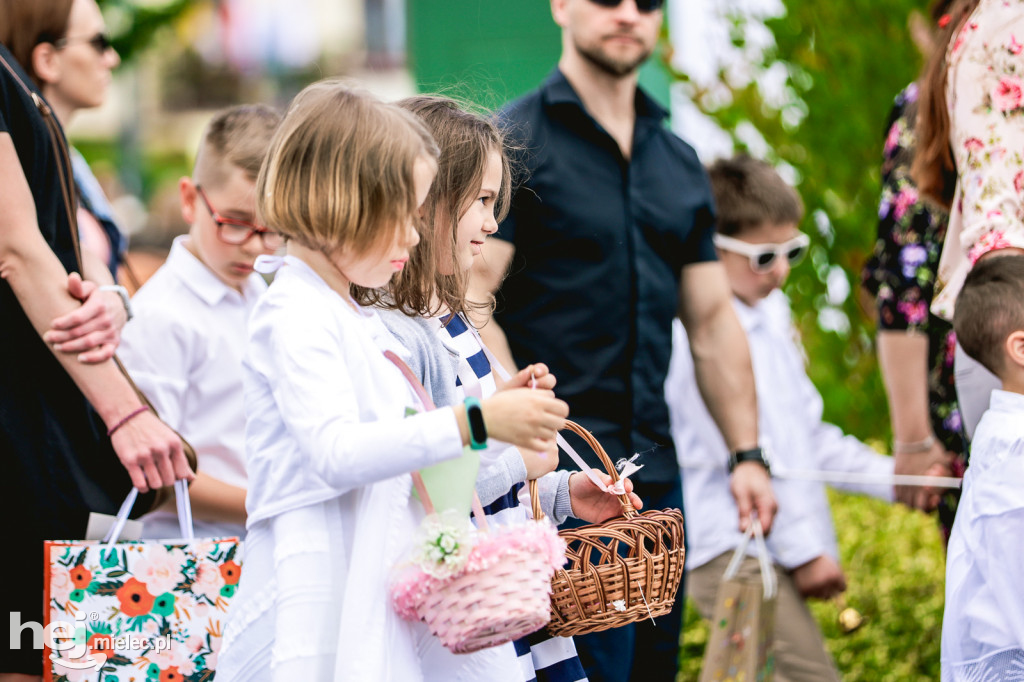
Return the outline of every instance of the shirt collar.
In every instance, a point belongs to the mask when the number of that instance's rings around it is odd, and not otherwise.
[[[1007,391],[1000,389],[993,389],[990,398],[990,409],[1002,412],[1010,412],[1018,414],[1024,413],[1024,395],[1015,392]]]
[[[741,325],[745,333],[749,334],[754,330],[767,322],[768,314],[764,300],[758,301],[753,307],[747,304],[738,298],[734,296],[734,307]]]
[[[266,286],[258,275],[253,274],[246,280],[243,294],[223,282],[184,245],[189,235],[181,235],[174,240],[167,260],[185,286],[198,296],[208,305],[213,306],[219,303],[226,297],[232,296],[238,299],[249,301],[255,300]]]
[[[548,77],[541,87],[543,98],[548,106],[563,105],[569,105],[574,106],[580,110],[586,112],[585,106],[577,93],[562,72],[557,67]],[[646,93],[639,85],[636,90],[635,101],[635,108],[638,122],[642,119],[649,119],[653,122],[659,123],[668,116],[668,111]]]

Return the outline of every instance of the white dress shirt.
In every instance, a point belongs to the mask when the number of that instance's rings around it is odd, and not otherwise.
[[[941,646],[942,680],[1020,680],[1024,669],[1024,501],[1024,395],[994,389],[987,409],[978,425],[972,445],[969,466],[964,477],[962,493],[947,550],[945,600]]]
[[[233,486],[246,488],[247,480],[244,458],[245,419],[242,374],[242,362],[247,341],[246,323],[254,304],[267,287],[261,276],[253,274],[247,279],[241,292],[225,284],[184,246],[186,236],[175,239],[166,262],[134,296],[132,302],[136,317],[124,327],[118,354],[139,387],[153,403],[161,418],[195,447],[200,471]],[[159,511],[145,517],[145,537],[173,538],[179,536],[176,513]],[[244,527],[234,524],[194,521],[198,536],[244,535]]]
[[[772,472],[782,473],[788,470],[822,470],[892,475],[894,461],[822,420],[823,401],[806,374],[805,359],[796,337],[787,298],[777,290],[751,308],[734,298],[734,306],[749,343],[757,394],[760,442],[770,450]],[[674,321],[672,358],[666,384],[666,397],[684,485],[684,511],[688,545],[687,569],[695,568],[737,547],[742,537],[738,529],[738,511],[729,489],[728,447],[700,397],[694,373],[693,362],[685,329],[678,319]],[[824,483],[773,478],[772,482],[779,506],[767,544],[774,562],[790,570],[824,554],[838,559],[838,550]],[[892,486],[867,485],[840,486],[892,501]]]

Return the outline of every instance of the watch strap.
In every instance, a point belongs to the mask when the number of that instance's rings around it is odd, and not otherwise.
[[[729,472],[732,473],[737,465],[743,462],[752,461],[760,463],[770,474],[770,467],[768,458],[763,448],[759,447],[749,449],[733,451],[729,454]]]

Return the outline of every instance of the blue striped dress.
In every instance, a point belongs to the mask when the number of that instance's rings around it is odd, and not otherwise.
[[[551,637],[544,629],[513,642],[522,669],[524,682],[578,682],[587,680],[572,638]],[[458,401],[470,395],[482,399],[496,393],[497,387],[491,366],[478,335],[460,314],[441,319],[437,332],[438,337],[444,344],[458,351],[459,359],[456,383]],[[519,482],[503,495],[484,507],[485,514],[499,523],[525,519],[527,511],[520,505],[518,494],[524,483]]]

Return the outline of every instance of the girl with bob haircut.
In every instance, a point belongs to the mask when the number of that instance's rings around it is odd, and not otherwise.
[[[544,364],[536,363],[509,377],[493,363],[469,317],[474,310],[490,308],[488,302],[469,300],[468,275],[481,246],[507,212],[510,198],[510,171],[503,133],[491,120],[471,112],[454,100],[433,96],[418,96],[399,101],[397,105],[417,115],[426,125],[440,148],[437,176],[423,205],[424,223],[420,244],[405,270],[393,280],[386,293],[375,292],[371,301],[384,310],[380,317],[402,344],[413,352],[409,363],[439,406],[459,404],[469,395],[481,399],[530,386],[535,381],[538,389],[553,389],[557,381]],[[556,448],[544,452],[494,444],[483,452],[476,488],[492,524],[523,522],[528,517],[517,496],[527,479],[540,478],[541,502],[547,516],[560,524],[569,514],[595,523],[620,513],[618,499],[597,489],[585,475],[563,471],[551,473],[559,462]],[[551,638],[541,632],[502,647],[510,651],[503,668],[486,668],[462,655],[461,679],[515,680],[585,678],[572,638]],[[435,641],[429,653],[430,661],[452,656]],[[634,505],[642,504],[633,494]]]
[[[217,671],[220,680],[417,680],[445,672],[424,669],[418,644],[431,637],[424,625],[405,622],[391,609],[386,580],[423,513],[420,504],[410,499],[410,472],[460,456],[471,438],[463,405],[405,417],[406,409],[418,404],[402,373],[381,354],[382,347],[406,358],[409,354],[386,330],[375,311],[356,302],[403,270],[418,239],[415,221],[436,173],[438,152],[428,132],[412,115],[334,80],[307,86],[294,100],[274,138],[257,183],[257,218],[287,237],[286,256],[258,261],[260,271],[280,270],[251,315],[245,373],[247,467],[250,479],[245,566],[236,600],[229,615]],[[484,419],[492,436],[526,447],[545,449],[563,423],[568,407],[548,392],[520,389],[483,401]]]

